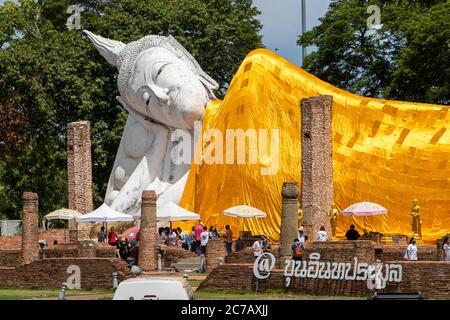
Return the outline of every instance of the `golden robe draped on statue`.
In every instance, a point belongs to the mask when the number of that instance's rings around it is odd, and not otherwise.
[[[210,103],[205,112],[202,131],[212,128],[220,130],[225,138],[226,129],[279,129],[280,137],[279,168],[276,175],[260,175],[260,168],[273,164],[274,159],[258,156],[258,164],[192,164],[180,206],[199,214],[206,225],[222,229],[229,223],[235,236],[239,230],[249,230],[254,234],[264,234],[271,240],[278,240],[281,222],[281,190],[283,181],[296,181],[301,187],[300,99],[324,94],[333,96],[333,141],[334,201],[340,211],[354,203],[364,201],[376,202],[388,209],[388,214],[383,216],[366,217],[367,229],[387,234],[411,234],[410,203],[416,197],[421,205],[422,231],[424,241],[436,239],[450,231],[450,106],[444,106],[374,99],[354,95],[322,81],[270,51],[259,49],[252,52],[246,57],[233,79],[223,101],[216,100]],[[242,204],[253,206],[267,213],[267,219],[238,219],[224,216],[222,212],[226,208]],[[350,224],[355,224],[357,229],[364,230],[364,218],[338,217],[337,236],[342,238]],[[191,223],[182,224],[185,230],[190,230]],[[205,150],[208,141],[203,141],[202,148],[196,151]]]

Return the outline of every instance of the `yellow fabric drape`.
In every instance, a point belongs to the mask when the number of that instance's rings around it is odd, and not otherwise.
[[[260,175],[260,169],[274,163],[276,159],[259,155],[257,164],[192,164],[181,203],[182,207],[200,214],[206,225],[222,229],[229,223],[236,237],[239,230],[250,230],[254,234],[265,234],[271,241],[278,240],[281,222],[281,188],[284,181],[295,181],[301,183],[300,99],[324,94],[333,96],[333,138],[334,198],[340,211],[354,203],[364,201],[377,202],[388,209],[388,214],[384,216],[366,217],[368,230],[389,234],[411,234],[411,201],[416,197],[421,207],[423,240],[434,240],[450,231],[450,119],[449,106],[445,106],[382,100],[362,97],[346,92],[320,80],[270,51],[259,49],[250,53],[244,60],[232,81],[224,100],[211,102],[205,112],[202,130],[217,129],[223,133],[225,150],[225,129],[280,129],[279,169],[276,175]],[[267,213],[269,217],[262,219],[239,219],[223,216],[223,209],[240,204],[253,206]],[[340,238],[352,222],[361,231],[364,227],[364,219],[339,216],[337,231]],[[205,151],[209,141],[203,140],[201,148],[197,147],[197,152]],[[180,224],[187,230],[193,223]]]

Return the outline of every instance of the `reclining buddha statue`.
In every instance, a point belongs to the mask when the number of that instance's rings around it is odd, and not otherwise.
[[[270,240],[279,240],[281,217],[281,190],[283,182],[294,181],[301,185],[301,123],[300,100],[321,95],[333,96],[332,123],[334,203],[339,211],[356,202],[369,201],[378,203],[388,209],[388,214],[364,219],[339,216],[336,227],[336,237],[341,238],[352,223],[360,230],[364,228],[385,234],[402,234],[412,236],[410,218],[410,201],[416,197],[421,204],[422,236],[424,240],[434,240],[450,232],[450,116],[450,106],[384,100],[359,96],[337,88],[315,77],[274,53],[263,48],[250,52],[241,64],[229,86],[224,101],[215,99],[213,92],[218,84],[203,71],[191,55],[172,37],[148,36],[127,45],[86,32],[104,58],[118,68],[119,100],[129,114],[106,192],[105,203],[117,210],[133,214],[139,210],[141,192],[146,189],[156,190],[158,197],[158,206],[170,200],[184,208],[200,214],[203,223],[221,229],[229,223],[235,235],[242,230],[264,235]],[[267,152],[267,148],[258,143],[257,151],[248,149],[247,158],[254,158],[254,162],[225,163],[221,161],[209,161],[204,157],[222,137],[218,134],[213,142],[204,136],[211,135],[211,128],[226,137],[227,130],[266,130],[279,133],[268,138],[278,143],[275,153]],[[223,215],[223,209],[242,204],[253,206],[267,213],[265,219],[237,219]],[[177,157],[182,157],[181,152],[175,152],[178,144],[177,135],[193,136],[192,144],[196,144],[195,157],[201,160],[178,165]],[[200,141],[195,141],[194,123],[202,120]],[[269,169],[270,174],[262,174],[262,169]],[[182,226],[190,229],[193,223]]]
[[[114,210],[135,215],[140,209],[140,198],[143,190],[155,190],[158,196],[158,205],[168,201],[179,203],[190,165],[177,162],[177,157],[183,157],[175,151],[178,140],[174,137],[176,133],[183,132],[194,139],[194,122],[201,119],[205,107],[214,97],[213,90],[218,88],[218,84],[204,72],[195,60],[173,37],[155,36],[151,35],[127,44],[101,37],[88,31],[84,31],[103,57],[112,65],[117,67],[119,73],[117,82],[120,95],[117,99],[129,114],[109,180],[104,202]]]

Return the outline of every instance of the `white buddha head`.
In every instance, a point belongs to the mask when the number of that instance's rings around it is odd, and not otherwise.
[[[193,129],[195,120],[200,119],[208,102],[215,98],[212,90],[218,89],[218,84],[204,72],[192,56],[171,36],[166,37],[150,35],[128,44],[123,43],[98,36],[88,31],[84,31],[97,48],[101,55],[111,64],[119,69],[118,84],[120,95],[118,99],[125,108],[133,110],[143,116],[174,128],[187,129]]]

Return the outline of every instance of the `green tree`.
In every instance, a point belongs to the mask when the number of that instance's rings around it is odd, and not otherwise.
[[[377,1],[359,0],[333,0],[326,15],[320,19],[321,24],[299,38],[298,45],[314,46],[318,49],[306,57],[304,68],[322,79],[339,87],[361,95],[391,99],[429,103],[450,104],[450,0],[381,0]],[[367,11],[368,5],[378,5],[381,10],[381,29],[376,30],[367,27],[367,20],[370,15]]]
[[[254,17],[259,14],[250,0],[157,0],[149,1],[133,0],[73,1],[63,0],[46,1],[22,0],[17,3],[9,1],[0,6],[0,213],[10,218],[20,217],[22,205],[21,195],[25,191],[38,192],[40,199],[40,213],[44,214],[63,206],[67,206],[66,137],[67,124],[72,121],[89,120],[92,126],[92,141],[94,196],[95,206],[102,202],[108,180],[127,115],[115,98],[119,94],[116,85],[117,70],[106,63],[93,46],[78,30],[66,29],[67,5],[77,4],[81,9],[81,27],[101,35],[125,42],[136,40],[148,34],[173,35],[192,53],[206,71],[220,83],[222,95],[241,61],[250,50],[261,47],[260,22]]]

